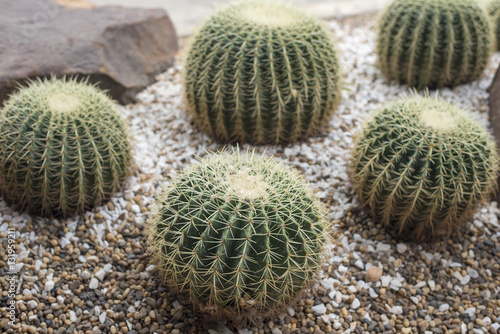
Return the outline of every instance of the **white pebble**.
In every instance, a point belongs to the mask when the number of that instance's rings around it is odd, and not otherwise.
[[[361,304],[360,303],[359,299],[357,298],[355,298],[352,303],[351,306],[351,308],[355,310],[359,308]]]
[[[400,255],[401,254],[405,253],[407,249],[407,245],[403,243],[398,243],[397,246],[397,251]]]
[[[287,312],[288,310],[288,314],[292,317],[295,315],[295,311],[294,308],[290,307],[288,307]]]
[[[54,281],[50,280],[48,280],[45,285],[44,290],[44,291],[49,292],[53,290],[55,285]]]
[[[479,275],[477,271],[477,270],[469,268],[467,270],[468,275],[472,278],[475,279],[479,277]]]
[[[386,252],[390,250],[391,249],[391,245],[387,244],[386,244],[379,242],[377,245],[376,251],[379,252]]]
[[[91,275],[89,271],[85,270],[81,273],[80,277],[84,280],[88,280],[89,279]]]
[[[77,317],[75,312],[73,311],[69,311],[69,318],[71,322],[75,323],[77,321]]]
[[[101,324],[104,324],[106,320],[107,313],[106,312],[102,312],[99,317],[99,320]]]
[[[448,311],[450,307],[449,304],[446,303],[439,306],[439,312],[444,312]]]
[[[476,311],[476,308],[474,307],[469,307],[471,308],[468,308],[463,312],[466,313],[470,316],[469,317],[474,315]]]
[[[134,213],[136,213],[136,214],[141,212],[140,207],[139,205],[135,204],[133,204],[131,208]]]
[[[100,270],[95,273],[95,277],[99,279],[102,282],[105,276],[106,272],[102,269]]]
[[[391,309],[391,313],[395,315],[401,315],[403,312],[403,308],[400,306],[393,306]]]
[[[324,304],[320,304],[312,307],[311,308],[316,315],[321,315],[326,313],[326,306]]]
[[[487,317],[484,317],[482,321],[483,322],[483,326],[489,326],[493,323],[492,322],[491,318]]]
[[[99,282],[96,278],[92,278],[89,284],[89,288],[92,289],[97,289],[99,284]]]

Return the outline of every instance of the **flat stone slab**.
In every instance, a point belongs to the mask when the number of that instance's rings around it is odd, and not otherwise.
[[[17,83],[24,84],[26,80],[50,75],[88,77],[90,82],[99,84],[101,88],[107,90],[113,98],[122,103],[134,102],[137,93],[155,81],[156,75],[165,71],[173,64],[178,48],[177,38],[174,27],[165,10],[161,9],[144,9],[110,6],[82,9],[69,8],[48,0],[24,0],[22,1],[5,1],[0,12],[0,95],[0,105],[16,89]]]

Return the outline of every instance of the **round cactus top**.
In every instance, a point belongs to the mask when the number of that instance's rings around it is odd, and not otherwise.
[[[28,86],[13,94],[10,99],[6,102],[6,106],[10,110],[18,108],[31,110],[29,112],[51,112],[53,116],[60,115],[73,115],[75,118],[80,116],[84,117],[88,116],[90,111],[96,114],[109,111],[114,113],[116,110],[116,106],[112,99],[96,87],[88,84],[87,82],[79,82],[75,79],[63,79],[59,80],[54,77],[48,79],[31,81]]]
[[[290,196],[312,196],[310,189],[304,185],[302,177],[295,171],[290,169],[285,166],[270,159],[259,156],[252,153],[241,153],[237,151],[233,153],[225,152],[212,155],[200,161],[200,164],[196,165],[188,175],[192,177],[195,175],[203,176],[203,182],[207,182],[210,184],[205,184],[204,189],[209,189],[217,194],[224,194],[225,200],[229,200],[233,197],[239,201],[253,203],[257,202],[266,203],[277,200],[279,198]]]
[[[389,126],[400,127],[402,126],[409,131],[417,131],[424,137],[448,138],[453,137],[453,141],[458,140],[471,141],[471,134],[478,138],[482,137],[487,139],[487,134],[484,128],[465,111],[454,105],[438,98],[416,96],[399,100],[382,109],[381,112],[375,115],[377,122],[381,122]]]
[[[249,1],[239,1],[226,6],[213,17],[215,21],[227,19],[232,22],[237,22],[237,24],[248,24],[254,27],[281,28],[288,28],[296,26],[310,19],[308,16],[293,6],[280,1],[254,0]]]
[[[235,12],[244,20],[255,24],[271,26],[272,27],[285,27],[293,25],[297,20],[300,14],[290,6],[285,5],[281,3],[270,1],[257,1],[252,4],[248,3],[239,6],[239,10]]]
[[[57,92],[51,94],[47,96],[47,102],[50,109],[56,112],[63,113],[76,111],[80,106],[81,102],[80,98],[70,94],[63,92]]]

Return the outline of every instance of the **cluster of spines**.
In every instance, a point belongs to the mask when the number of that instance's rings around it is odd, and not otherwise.
[[[157,201],[158,205],[149,226],[151,250],[157,260],[165,279],[176,291],[188,296],[191,301],[205,309],[210,309],[219,315],[242,321],[254,321],[259,317],[270,315],[293,302],[310,283],[319,268],[326,235],[324,214],[318,200],[312,196],[300,177],[283,166],[261,157],[237,153],[222,153],[203,160],[189,171],[184,172],[162,192]],[[241,171],[261,179],[265,193],[255,196],[232,192],[228,183],[222,181]]]
[[[292,7],[278,2],[256,0],[231,4],[212,17],[193,39],[186,62],[185,71],[185,87],[188,109],[203,130],[223,142],[281,143],[292,142],[313,135],[326,125],[340,98],[340,70],[339,61],[331,39],[319,23]],[[259,24],[240,18],[239,12],[266,5],[273,4],[280,10],[274,15],[289,15],[293,17],[293,25],[282,27]]]
[[[486,12],[475,0],[394,0],[381,17],[377,45],[378,63],[381,70],[387,77],[400,83],[421,89],[426,87],[433,88],[451,87],[470,82],[479,78],[487,65],[493,48],[492,28]]]
[[[0,113],[0,184],[3,196],[20,207],[40,215],[68,215],[81,212],[101,203],[121,188],[128,173],[131,159],[127,128],[113,101],[95,87],[73,79],[51,79],[32,81],[28,86],[11,96]],[[55,110],[49,105],[52,97],[62,110]],[[72,108],[72,102],[77,104]]]
[[[351,176],[355,189],[363,204],[368,206],[373,217],[385,224],[394,228],[399,234],[424,239],[450,233],[473,214],[479,203],[487,199],[491,192],[495,188],[498,171],[498,158],[495,144],[483,128],[458,108],[446,102],[430,98],[415,97],[398,101],[380,110],[371,121],[367,123],[359,137],[353,153]],[[442,113],[438,118],[434,119],[435,127],[422,125],[421,116],[426,110],[432,113]],[[447,130],[446,125],[448,115],[454,124]]]

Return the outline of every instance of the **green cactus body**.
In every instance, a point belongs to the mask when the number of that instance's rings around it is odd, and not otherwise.
[[[400,100],[380,110],[371,121],[367,123],[358,139],[354,149],[351,176],[356,191],[363,204],[370,208],[372,216],[384,224],[393,228],[402,235],[415,237],[423,239],[449,233],[473,214],[479,203],[487,198],[495,187],[498,168],[498,161],[496,145],[485,130],[461,109],[444,101],[427,97],[415,97]]]
[[[239,320],[254,321],[257,317],[268,315],[291,303],[311,281],[318,270],[326,236],[324,214],[319,201],[311,192],[298,174],[282,165],[256,155],[224,152],[204,159],[189,170],[181,173],[163,192],[157,200],[157,208],[149,223],[151,249],[166,280],[172,287],[205,310],[211,310],[219,315]]]
[[[315,20],[289,5],[274,1],[252,0],[227,5],[210,19],[193,38],[185,64],[185,93],[188,109],[195,121],[204,131],[222,142],[251,142],[259,144],[293,142],[314,134],[327,124],[340,98],[339,61],[331,39],[323,27]]]
[[[476,80],[480,77],[488,63],[493,47],[493,31],[486,11],[474,0],[395,0],[385,11],[380,20],[377,43],[378,65],[383,74],[389,78],[403,84],[420,89],[427,87],[432,88],[452,87]]]
[[[487,9],[490,16],[492,20],[492,25],[494,28],[495,36],[496,40],[496,44],[497,50],[500,46],[500,0],[491,0],[487,5]]]
[[[93,86],[71,80],[58,80],[52,79],[34,81],[11,96],[0,111],[0,188],[4,197],[9,201],[16,203],[22,208],[40,215],[67,215],[80,212],[100,203],[116,191],[120,189],[127,175],[131,158],[127,132],[125,123],[112,100]]]

